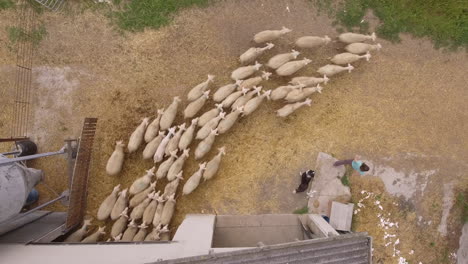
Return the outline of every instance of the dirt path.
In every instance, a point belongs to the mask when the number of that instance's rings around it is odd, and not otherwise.
[[[430,42],[403,36],[402,43],[394,45],[382,40],[383,51],[373,53],[372,61],[358,63],[354,72],[333,78],[321,94],[312,96],[314,103],[310,108],[302,109],[287,119],[278,119],[273,111],[281,107],[281,103],[268,102],[248,118],[243,119],[227,134],[219,137],[214,147],[226,146],[227,152],[220,173],[213,180],[201,185],[195,193],[179,199],[175,223],[180,223],[186,213],[244,214],[289,212],[305,205],[305,196],[293,196],[291,192],[297,185],[300,169],[313,168],[317,152],[324,151],[343,158],[358,153],[370,158],[381,158],[410,153],[444,157],[447,167],[437,180],[428,183],[428,188],[440,194],[442,183],[458,182],[459,174],[453,173],[458,163],[468,156],[468,110],[466,85],[468,62],[466,53],[446,53],[434,50]],[[216,87],[229,82],[229,73],[237,67],[237,56],[252,45],[250,40],[254,33],[267,28],[278,28],[284,25],[295,30],[276,46],[261,62],[273,54],[289,50],[295,38],[307,34],[337,36],[329,18],[318,16],[309,1],[222,1],[205,9],[184,10],[171,25],[157,31],[149,30],[141,33],[121,35],[115,31],[103,15],[89,11],[78,14],[43,14],[48,34],[38,54],[34,83],[36,88],[35,135],[43,151],[57,150],[63,144],[62,139],[69,136],[77,136],[84,116],[94,116],[100,118],[89,185],[88,214],[95,215],[98,205],[117,183],[128,186],[147,169],[151,167],[151,162],[141,161],[140,153],[129,156],[121,176],[113,178],[105,175],[104,168],[116,140],[126,139],[142,117],[155,114],[156,108],[167,106],[174,95],[184,96],[192,86],[204,80],[207,74],[216,74]],[[300,74],[308,75],[327,62],[327,58],[340,51],[344,45],[334,43],[315,51],[307,51],[302,54],[314,61]],[[63,164],[50,159],[37,162],[36,166],[45,168],[49,185],[59,190],[64,188]],[[2,76],[10,72],[15,58],[2,48]],[[197,164],[191,159],[183,171],[186,179],[196,170]],[[287,81],[277,77],[264,85],[267,90]],[[0,20],[5,21],[10,13],[0,13]],[[7,39],[3,30],[0,36],[3,43]],[[415,164],[402,164],[407,168]],[[180,115],[177,122],[183,122]]]

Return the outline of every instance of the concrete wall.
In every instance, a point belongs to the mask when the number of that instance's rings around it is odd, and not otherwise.
[[[301,225],[296,214],[271,214],[269,215],[227,215],[217,216],[214,233],[213,244],[213,248],[234,247],[256,247],[258,242],[262,242],[266,245],[270,245],[295,241],[297,239],[302,240],[304,239]]]

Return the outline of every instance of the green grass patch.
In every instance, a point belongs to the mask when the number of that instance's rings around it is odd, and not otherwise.
[[[292,212],[295,214],[306,214],[310,211],[309,210],[308,206],[304,206],[303,208],[298,209]]]
[[[13,8],[15,5],[15,3],[11,0],[0,0],[0,10],[4,10],[9,8]]]
[[[462,192],[458,193],[456,197],[456,201],[455,206],[459,207],[461,210],[461,216],[463,223],[464,223],[468,222],[468,202],[467,198]]]
[[[349,178],[353,172],[353,168],[349,166],[345,166],[346,170],[345,173],[341,179],[342,184],[346,186],[350,186]]]
[[[40,25],[29,33],[25,32],[24,29],[15,26],[9,27],[7,27],[8,35],[11,44],[15,44],[20,41],[31,41],[34,45],[38,45],[43,38],[48,34],[44,25]]]
[[[173,15],[182,9],[194,6],[204,7],[213,1],[209,0],[134,0],[132,1],[123,3],[123,10],[113,12],[113,15],[117,21],[117,23],[121,29],[132,31],[140,31],[146,28],[152,28],[156,29],[166,25],[170,22],[173,17]]]
[[[468,47],[468,1],[450,0],[345,0],[338,4],[338,8],[334,8],[329,0],[313,0],[320,10],[322,10],[336,18],[336,22],[350,31],[354,31],[367,32],[369,28],[368,22],[362,20],[365,13],[368,9],[372,9],[381,22],[376,31],[379,36],[395,42],[400,41],[398,33],[410,33],[418,37],[430,37],[434,42],[436,47],[448,47],[452,48],[461,47]]]

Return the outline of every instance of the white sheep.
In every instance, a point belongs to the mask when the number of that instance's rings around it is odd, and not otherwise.
[[[232,84],[228,84],[221,87],[217,89],[217,90],[213,95],[212,99],[214,100],[212,101],[218,102],[218,103],[222,101],[228,96],[235,91],[238,86],[242,83],[242,80],[236,80],[236,82]]]
[[[166,130],[170,128],[177,114],[177,110],[180,102],[181,102],[181,99],[177,96],[175,97],[174,97],[172,102],[162,115],[160,122],[160,130]]]
[[[180,150],[185,150],[189,146],[193,139],[194,135],[195,129],[197,125],[199,118],[194,118],[193,120],[192,118],[191,124],[188,128],[182,135],[179,141],[179,142],[178,146]]]
[[[272,73],[264,71],[262,71],[262,76],[253,77],[248,79],[243,80],[237,88],[238,91],[242,90],[244,88],[250,89],[254,87],[254,86],[258,86],[263,80],[268,80]]]
[[[291,61],[284,64],[277,69],[276,68],[276,73],[280,76],[288,76],[293,74],[301,69],[311,62],[311,60],[306,58],[305,58],[301,60]]]
[[[88,219],[83,221],[83,225],[77,230],[66,238],[66,239],[63,241],[67,243],[80,242],[86,234],[87,232],[87,227],[91,225],[91,219]]]
[[[275,40],[287,33],[291,32],[291,30],[283,26],[281,30],[268,30],[262,31],[254,35],[254,38],[253,38],[256,43],[262,43]]]
[[[203,177],[205,181],[210,179],[216,174],[219,169],[219,166],[221,162],[221,159],[222,155],[225,155],[225,148],[224,146],[218,149],[219,151],[217,155],[211,160],[206,164],[206,167],[203,174]]]
[[[303,84],[297,84],[299,85],[294,85],[280,86],[273,90],[270,97],[272,98],[270,99],[274,101],[279,100],[285,98],[289,93],[300,88],[304,88],[306,86]]]
[[[213,129],[208,136],[199,143],[195,151],[195,159],[198,160],[200,159],[208,153],[211,149],[215,139],[215,136],[218,135],[217,130],[218,129]]]
[[[133,209],[130,214],[130,219],[134,220],[138,220],[142,218],[145,210],[146,208],[152,200],[153,197],[155,193],[153,192],[149,194],[148,195],[146,199],[145,197],[145,200],[134,208]]]
[[[149,122],[149,118],[144,118],[140,124],[134,131],[131,135],[127,146],[129,153],[131,153],[137,150],[143,141],[146,128],[148,126]]]
[[[157,150],[159,146],[163,139],[164,139],[165,135],[164,131],[159,131],[159,132],[158,136],[152,139],[145,147],[142,154],[143,155],[143,159],[149,159],[153,157]]]
[[[214,118],[219,115],[219,113],[223,111],[223,105],[221,104],[215,104],[215,108],[212,109],[206,112],[202,115],[200,116],[197,124],[199,127],[203,127],[206,123]]]
[[[197,99],[188,104],[184,111],[184,118],[191,118],[195,116],[201,109],[204,105],[208,99],[209,97],[210,90],[206,90],[208,91],[204,91],[201,96]]]
[[[323,78],[311,77],[305,76],[295,77],[288,83],[295,85],[303,84],[304,85],[307,87],[308,86],[312,86],[320,83],[327,84],[329,80],[329,78],[325,75],[324,74]]]
[[[345,49],[347,51],[354,54],[362,54],[371,51],[376,50],[380,50],[382,47],[380,43],[375,44],[359,43],[353,43],[346,46]]]
[[[157,179],[161,179],[165,177],[166,177],[168,171],[174,162],[177,157],[177,150],[173,150],[170,154],[170,157],[160,164],[156,173],[156,175]]]
[[[252,99],[255,94],[260,95],[261,89],[262,91],[262,86],[257,87],[255,86],[254,85],[254,90],[240,97],[231,105],[231,109],[233,110],[243,106],[251,99]]]
[[[245,52],[241,55],[240,54],[240,59],[239,59],[242,64],[245,64],[253,62],[253,61],[267,50],[268,50],[274,47],[274,44],[268,42],[266,46],[262,48],[252,47],[250,48]]]
[[[319,85],[321,84],[317,84],[317,86],[313,87],[302,88],[297,90],[291,91],[285,98],[285,100],[289,103],[297,102],[304,99],[314,93],[317,92],[321,93],[323,87]]]
[[[300,52],[299,52],[295,50],[290,51],[292,52],[286,53],[278,54],[269,59],[268,63],[266,65],[271,68],[273,69],[277,69],[278,68],[284,64],[292,60],[296,59]]]
[[[174,127],[173,127],[168,130],[168,134],[165,136],[159,145],[153,157],[154,164],[162,161],[164,156],[167,145],[168,144],[170,139],[174,134],[176,128]]]
[[[227,108],[231,106],[239,97],[246,94],[249,90],[248,88],[242,88],[242,90],[241,91],[237,91],[228,96],[228,97],[221,102],[221,104],[223,108]]]
[[[175,194],[174,194],[170,196],[164,205],[163,210],[161,216],[161,222],[159,222],[163,225],[168,225],[170,222],[174,213],[175,209],[175,205],[176,201],[174,197],[175,197]]]
[[[144,241],[144,240],[147,235],[147,230],[148,226],[144,221],[142,224],[138,226],[139,229],[135,236],[134,236],[132,241],[137,242],[139,242]]]
[[[142,176],[134,181],[129,189],[129,193],[133,195],[145,190],[149,185],[151,180],[154,175],[155,169],[157,168],[153,167],[150,169],[145,171],[147,172]]]
[[[314,36],[308,36],[300,37],[300,38],[296,40],[295,45],[301,48],[315,48],[323,45],[327,45],[331,40],[328,36],[325,35],[322,39],[322,37]]]
[[[125,241],[128,242],[133,241],[133,239],[136,234],[138,230],[138,225],[136,224],[134,218],[127,226],[127,228],[123,234],[121,241]]]
[[[166,156],[170,156],[171,154],[171,152],[179,150],[178,149],[178,144],[182,135],[186,128],[186,124],[184,123],[178,126],[179,130],[175,134],[169,141],[167,145],[165,150],[165,154]]]
[[[113,207],[110,216],[111,220],[115,220],[119,218],[121,214],[127,206],[128,202],[128,200],[127,193],[128,189],[124,189],[124,190],[120,192],[118,198]]]
[[[367,40],[371,40],[375,42],[376,38],[376,34],[374,33],[370,34],[372,35],[367,35],[349,32],[347,33],[343,33],[338,36],[338,38],[341,42],[349,44],[358,42],[362,42]]]
[[[331,60],[334,64],[343,65],[344,65],[358,61],[359,59],[363,59],[364,57],[368,62],[371,57],[370,53],[368,52],[364,55],[359,55],[351,53],[345,52],[347,53],[343,53],[335,55]]]
[[[155,187],[157,183],[156,181],[151,183],[150,184],[144,191],[143,191],[136,194],[130,199],[129,203],[129,207],[132,208],[133,208],[142,202],[147,196],[149,194],[154,191],[155,191]]]
[[[110,195],[108,195],[99,207],[97,214],[97,219],[101,221],[103,221],[107,219],[110,215],[113,208],[117,200],[118,195],[120,188],[120,184],[119,184],[113,188],[113,190]]]
[[[124,152],[125,144],[123,144],[123,141],[117,141],[116,144],[115,148],[108,161],[106,165],[106,173],[111,176],[116,175],[120,173],[122,169],[125,155]]]
[[[157,110],[157,115],[155,119],[149,124],[146,130],[144,137],[145,142],[148,143],[157,136],[159,129],[159,125],[162,115],[164,112],[164,108]]]
[[[170,182],[171,181],[175,179],[177,174],[181,171],[186,160],[189,156],[189,153],[190,149],[188,148],[183,151],[183,152],[178,158],[171,166],[167,174],[167,178]]]
[[[246,78],[250,76],[260,69],[260,67],[263,65],[261,64],[257,62],[256,61],[254,65],[252,65],[240,67],[233,71],[231,75],[231,78],[234,80],[241,80]]]
[[[354,68],[351,64],[347,64],[349,65],[345,67],[337,65],[329,64],[326,65],[318,69],[317,72],[323,75],[332,76],[339,73],[347,70],[350,73]]]
[[[224,119],[225,115],[225,112],[221,112],[219,115],[208,122],[198,131],[196,135],[196,139],[200,139],[201,140],[206,138],[210,133],[213,129],[215,129],[220,121],[220,120]]]
[[[243,110],[242,116],[246,116],[250,114],[256,110],[259,106],[265,97],[269,99],[270,99],[269,96],[271,94],[271,90],[268,90],[261,95],[254,98],[248,101],[245,105]]]
[[[183,187],[182,193],[184,194],[182,195],[187,195],[194,191],[198,186],[200,182],[201,178],[206,167],[206,162],[199,164],[199,168],[186,182]]]
[[[80,242],[84,243],[94,243],[98,241],[100,236],[105,234],[105,226],[101,226],[103,227],[99,227],[97,231],[96,231],[92,234],[85,238]]]
[[[240,114],[243,113],[243,107],[239,107],[227,115],[226,115],[225,119],[221,120],[217,128],[219,134],[222,134],[228,131],[235,123],[239,117]]]
[[[189,91],[188,95],[187,96],[188,101],[193,101],[201,97],[206,89],[209,87],[209,83],[212,82],[213,82],[215,76],[213,75],[208,75],[208,76],[207,80],[197,85]]]
[[[303,106],[303,105],[307,105],[310,106],[312,101],[310,100],[312,99],[307,98],[304,102],[300,102],[286,105],[280,109],[276,111],[278,116],[281,117],[285,117],[289,115],[299,108]]]
[[[128,207],[124,209],[124,210],[120,215],[118,219],[113,223],[111,230],[110,236],[113,237],[114,237],[122,233],[124,230],[127,224],[129,216],[128,215]]]

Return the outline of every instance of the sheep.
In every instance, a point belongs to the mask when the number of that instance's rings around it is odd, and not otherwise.
[[[181,171],[184,164],[186,160],[189,156],[189,153],[190,149],[188,148],[183,151],[183,152],[178,158],[171,166],[167,174],[167,178],[170,182],[171,181],[175,179],[177,174]]]
[[[278,100],[285,98],[288,94],[289,93],[300,88],[304,88],[306,86],[303,84],[300,84],[296,85],[292,85],[284,86],[280,86],[273,90],[271,94],[271,100],[275,101]]]
[[[173,101],[169,106],[164,112],[162,115],[160,122],[160,127],[159,129],[163,131],[168,129],[171,127],[174,120],[176,116],[178,107],[181,100],[178,96],[177,96],[173,98]]]
[[[144,149],[142,155],[143,155],[143,159],[149,159],[153,157],[157,150],[160,144],[164,138],[165,137],[165,133],[163,131],[159,131],[159,133],[157,137],[156,137],[147,144]]]
[[[143,223],[148,223],[148,224],[152,223],[154,216],[155,212],[157,208],[158,203],[159,195],[155,194],[150,198],[152,199],[149,204],[145,209],[143,214],[143,218],[142,219]]]
[[[200,116],[197,124],[199,127],[203,127],[206,123],[214,118],[219,115],[219,113],[223,111],[223,105],[221,104],[215,104],[216,107],[206,112],[202,115]]]
[[[211,160],[207,163],[206,167],[203,174],[203,178],[205,181],[211,179],[217,172],[218,171],[221,160],[222,155],[225,155],[225,148],[224,146],[218,149],[219,151],[217,155]]]
[[[136,225],[134,218],[127,226],[127,228],[123,234],[121,241],[125,241],[128,242],[132,241],[138,230],[138,228],[137,223]]]
[[[133,237],[132,241],[137,242],[144,241],[145,238],[147,234],[147,229],[148,227],[144,221],[142,224],[138,226],[139,229],[135,236]]]
[[[112,209],[110,216],[111,220],[115,220],[120,217],[121,214],[127,206],[128,202],[127,192],[128,190],[129,189],[125,189],[119,193],[119,196]]]
[[[164,156],[167,145],[168,144],[170,139],[174,134],[176,128],[174,127],[173,127],[168,130],[168,134],[165,136],[159,145],[153,157],[154,164],[162,161]]]
[[[97,231],[85,238],[80,242],[84,243],[94,243],[98,241],[100,236],[105,234],[105,226],[101,226],[103,227],[99,227]]]
[[[197,125],[199,118],[193,118],[191,124],[189,127],[182,135],[179,141],[179,142],[178,146],[180,150],[185,150],[190,144],[192,142],[195,130],[195,128]]]
[[[366,35],[355,33],[347,32],[349,33],[343,33],[338,36],[338,38],[341,42],[349,44],[358,42],[362,42],[367,40],[371,40],[375,42],[376,38],[376,34],[374,33],[373,33],[370,35]]]
[[[126,227],[129,216],[128,215],[128,207],[126,207],[119,217],[113,224],[111,230],[111,234],[110,232],[111,237],[114,237],[122,233]]]
[[[262,91],[262,86],[257,87],[255,86],[254,85],[254,90],[240,97],[231,105],[231,109],[233,110],[245,105],[250,99],[252,99],[255,94],[261,95],[260,94],[261,89]]]
[[[167,145],[165,150],[165,154],[166,156],[170,156],[171,154],[171,152],[179,150],[178,149],[178,144],[183,132],[185,131],[186,124],[184,123],[178,126],[179,130],[178,131],[169,141]]]
[[[170,231],[168,227],[168,225],[165,225],[160,231],[160,240],[163,241],[170,241]]]
[[[252,65],[240,67],[235,70],[231,73],[231,78],[234,80],[239,80],[244,79],[250,76],[260,69],[260,67],[263,65],[261,64],[257,62],[256,61],[254,65]]]
[[[232,84],[228,84],[221,87],[217,89],[218,90],[214,93],[212,98],[213,100],[214,101],[218,103],[222,101],[233,92],[234,92],[237,87],[244,81],[240,80],[236,80],[236,82]]]
[[[175,180],[170,181],[165,187],[164,190],[162,197],[166,198],[175,193],[176,193],[176,191],[180,181],[183,180],[183,170],[182,170],[175,176]]]
[[[238,91],[242,90],[244,88],[250,89],[254,87],[254,86],[258,86],[263,80],[268,80],[272,73],[264,71],[262,71],[262,76],[253,77],[242,81],[241,82],[239,86],[237,88]]]
[[[175,194],[174,194],[170,196],[164,205],[163,210],[161,214],[161,222],[159,222],[163,225],[168,225],[170,222],[174,213],[175,209],[175,205],[176,201],[174,197],[175,197]]]
[[[116,175],[120,173],[122,169],[125,155],[124,152],[125,144],[123,144],[123,141],[117,141],[116,144],[115,148],[108,161],[106,165],[106,173],[111,176],[112,176]]]
[[[166,177],[167,173],[169,169],[172,165],[177,157],[177,150],[174,150],[170,153],[170,157],[159,165],[156,175],[157,179],[161,179],[165,177]]]
[[[139,147],[143,141],[146,128],[147,127],[149,122],[149,118],[143,118],[142,122],[140,124],[131,135],[127,146],[129,153],[135,152]]]
[[[159,241],[160,239],[160,233],[159,233],[161,228],[160,225],[156,227],[153,227],[153,230],[145,237],[144,241]]]
[[[310,106],[312,101],[310,100],[312,99],[307,98],[304,102],[300,102],[286,105],[280,109],[275,112],[277,112],[277,116],[281,117],[285,117],[289,115],[299,108],[303,106],[303,105],[307,105]]]
[[[218,129],[213,129],[208,136],[199,143],[195,151],[195,159],[198,160],[202,158],[204,156],[210,151],[215,139],[215,136],[218,135],[217,130]]]
[[[299,52],[295,50],[290,51],[292,52],[286,53],[278,54],[269,59],[268,63],[266,64],[269,68],[276,69],[283,65],[284,64],[292,60],[296,59],[300,52]]]
[[[347,64],[352,63],[360,59],[365,58],[368,62],[371,57],[370,53],[368,52],[364,55],[359,55],[351,53],[346,53],[343,53],[335,55],[331,60],[334,64],[343,65]]]
[[[347,64],[349,65],[345,67],[336,65],[328,64],[318,69],[317,72],[323,75],[332,76],[346,70],[350,73],[354,68],[351,64]]]
[[[117,200],[118,193],[120,189],[120,184],[119,184],[113,188],[113,190],[110,195],[107,196],[100,206],[97,213],[97,219],[101,221],[103,221],[107,219],[110,215],[113,208]]]
[[[184,113],[184,117],[185,119],[194,117],[201,109],[204,105],[209,97],[210,90],[206,90],[208,91],[204,91],[201,96],[197,99],[193,101],[185,108]]]
[[[156,183],[158,182],[154,181],[156,182],[149,183],[151,184],[143,191],[136,194],[130,199],[129,203],[129,207],[132,208],[133,208],[142,202],[147,196],[149,194],[154,191],[155,191]]]
[[[134,208],[133,209],[131,212],[130,217],[130,219],[134,220],[138,220],[142,218],[145,210],[149,204],[152,200],[153,197],[155,193],[154,190],[152,193],[148,194],[147,198],[141,203]]]
[[[150,183],[151,180],[154,175],[155,167],[150,168],[152,169],[146,170],[146,172],[143,176],[139,178],[134,181],[129,189],[129,193],[133,195],[134,195],[146,189]]]
[[[158,197],[157,201],[158,203],[152,221],[153,226],[158,226],[160,223],[162,213],[164,206],[165,199],[161,196],[162,197]]]
[[[371,51],[376,50],[380,50],[382,47],[380,43],[374,44],[376,45],[364,43],[353,43],[346,46],[345,49],[347,51],[354,54],[362,54]]]
[[[293,79],[288,83],[295,85],[303,84],[304,85],[307,87],[308,86],[312,86],[320,83],[327,84],[329,80],[329,78],[325,75],[324,74],[323,78],[311,77],[303,76],[291,78]]]
[[[222,134],[228,131],[234,124],[237,120],[240,114],[243,113],[243,105],[242,107],[238,107],[238,108],[234,110],[225,117],[225,119],[221,120],[217,127],[219,135],[220,134]]]
[[[267,43],[267,44],[265,47],[261,48],[252,47],[250,48],[245,52],[241,55],[240,54],[240,59],[239,59],[242,64],[247,64],[253,62],[253,61],[267,50],[268,50],[274,47],[274,44],[270,43]]]
[[[219,115],[208,122],[198,131],[196,135],[196,139],[200,139],[201,140],[206,138],[210,133],[210,131],[216,128],[220,120],[224,119],[225,115],[225,112],[221,112]]]
[[[63,241],[67,243],[80,242],[86,234],[87,230],[87,227],[91,225],[91,219],[88,219],[83,221],[83,225],[77,230],[67,237],[67,238]]]
[[[285,100],[289,103],[297,102],[304,99],[314,93],[317,92],[321,93],[323,87],[320,86],[320,84],[316,84],[318,85],[315,87],[302,88],[298,90],[291,91],[285,98]]]
[[[215,76],[213,75],[208,75],[208,77],[206,81],[202,83],[199,84],[190,90],[187,96],[188,101],[193,101],[201,97],[205,91],[209,86],[209,82],[213,82]]]
[[[249,90],[248,88],[242,88],[242,90],[241,91],[237,91],[228,96],[228,97],[221,102],[222,107],[227,108],[231,106],[239,97],[246,94]]]
[[[292,31],[292,30],[287,28],[283,26],[281,30],[268,30],[262,31],[254,35],[254,42],[258,43],[262,43],[275,40],[282,36],[283,35],[288,33]]]
[[[276,68],[276,73],[280,76],[288,76],[293,74],[298,71],[311,62],[311,60],[306,58],[302,59],[304,60],[291,61],[284,64],[277,69]]]
[[[201,178],[206,167],[206,162],[199,164],[199,168],[186,182],[183,187],[183,195],[187,195],[194,191],[198,186],[200,182]]]
[[[322,39],[322,37],[312,36],[308,36],[300,37],[300,38],[296,40],[295,45],[301,48],[315,48],[323,45],[327,45],[331,40],[326,34]]]
[[[266,96],[267,97],[269,101],[269,95],[271,94],[271,90],[269,90],[265,92],[262,94],[264,95],[258,96],[248,101],[245,105],[243,110],[242,116],[246,116],[250,114],[258,108],[260,104]]]
[[[164,112],[164,108],[157,110],[157,115],[155,119],[149,124],[144,135],[144,139],[146,143],[148,143],[157,136],[159,129],[159,125],[162,115]]]

